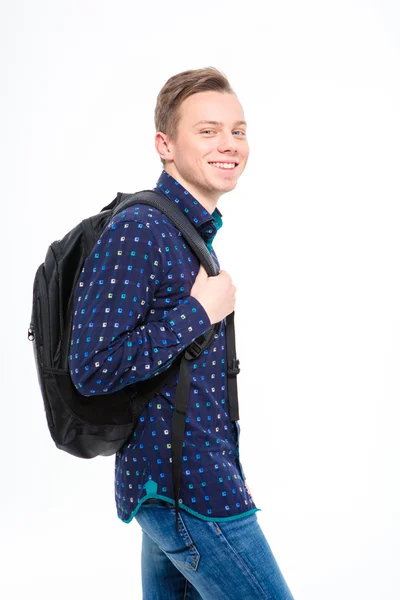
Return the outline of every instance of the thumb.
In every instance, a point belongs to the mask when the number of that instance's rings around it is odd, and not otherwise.
[[[206,270],[203,265],[204,264],[200,264],[199,272],[198,273],[197,277],[202,278],[208,278],[208,275]]]

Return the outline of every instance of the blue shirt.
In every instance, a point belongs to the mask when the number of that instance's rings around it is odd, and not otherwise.
[[[115,391],[127,385],[143,380],[167,369],[182,350],[212,326],[210,320],[200,301],[189,295],[201,263],[175,226],[158,209],[142,204],[136,204],[117,214],[105,228],[94,249],[85,261],[74,295],[74,315],[69,360],[71,378],[80,393],[87,396]],[[190,361],[191,379],[190,393],[182,455],[181,483],[179,497],[180,508],[206,520],[221,521],[242,517],[258,511],[247,487],[239,455],[240,426],[237,421],[230,421],[227,389],[225,333],[225,319],[220,323],[211,345],[197,359]],[[130,522],[143,502],[151,498],[159,498],[174,504],[172,479],[171,430],[175,394],[178,380],[177,374],[161,389],[144,410],[132,436],[116,454],[115,473],[115,497],[118,517],[125,522]],[[204,239],[216,264],[221,268],[211,243],[222,224],[222,213],[216,208],[211,215],[178,181],[163,170],[154,190],[163,192],[166,202],[175,202]]]

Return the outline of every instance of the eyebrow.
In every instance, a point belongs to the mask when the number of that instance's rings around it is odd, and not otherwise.
[[[196,127],[201,124],[210,124],[219,126],[223,126],[223,123],[219,121],[205,120],[201,120],[194,125],[194,127]],[[243,125],[247,126],[247,125],[246,121],[237,121],[232,125],[236,126],[239,125]]]

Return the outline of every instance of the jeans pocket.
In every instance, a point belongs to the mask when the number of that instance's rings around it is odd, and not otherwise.
[[[180,510],[178,514],[178,533],[175,527],[175,507],[169,503],[164,507],[160,504],[155,504],[149,503],[145,511],[138,511],[136,518],[142,528],[153,540],[179,570],[197,570],[200,559],[200,554],[190,534]]]

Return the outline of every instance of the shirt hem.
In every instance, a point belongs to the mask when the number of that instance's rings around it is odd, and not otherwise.
[[[254,508],[240,514],[228,517],[213,517],[215,516],[208,517],[197,512],[192,509],[181,503],[179,505],[180,509],[185,510],[196,517],[206,521],[219,522],[223,522],[230,521],[247,516],[263,509],[258,508]],[[162,495],[156,494],[151,495],[146,495],[138,504],[134,511],[130,515],[127,519],[125,519],[118,515],[118,518],[124,523],[130,523],[136,515],[139,509],[144,502],[152,498],[157,498],[166,501],[174,506],[175,504],[174,500]]]

